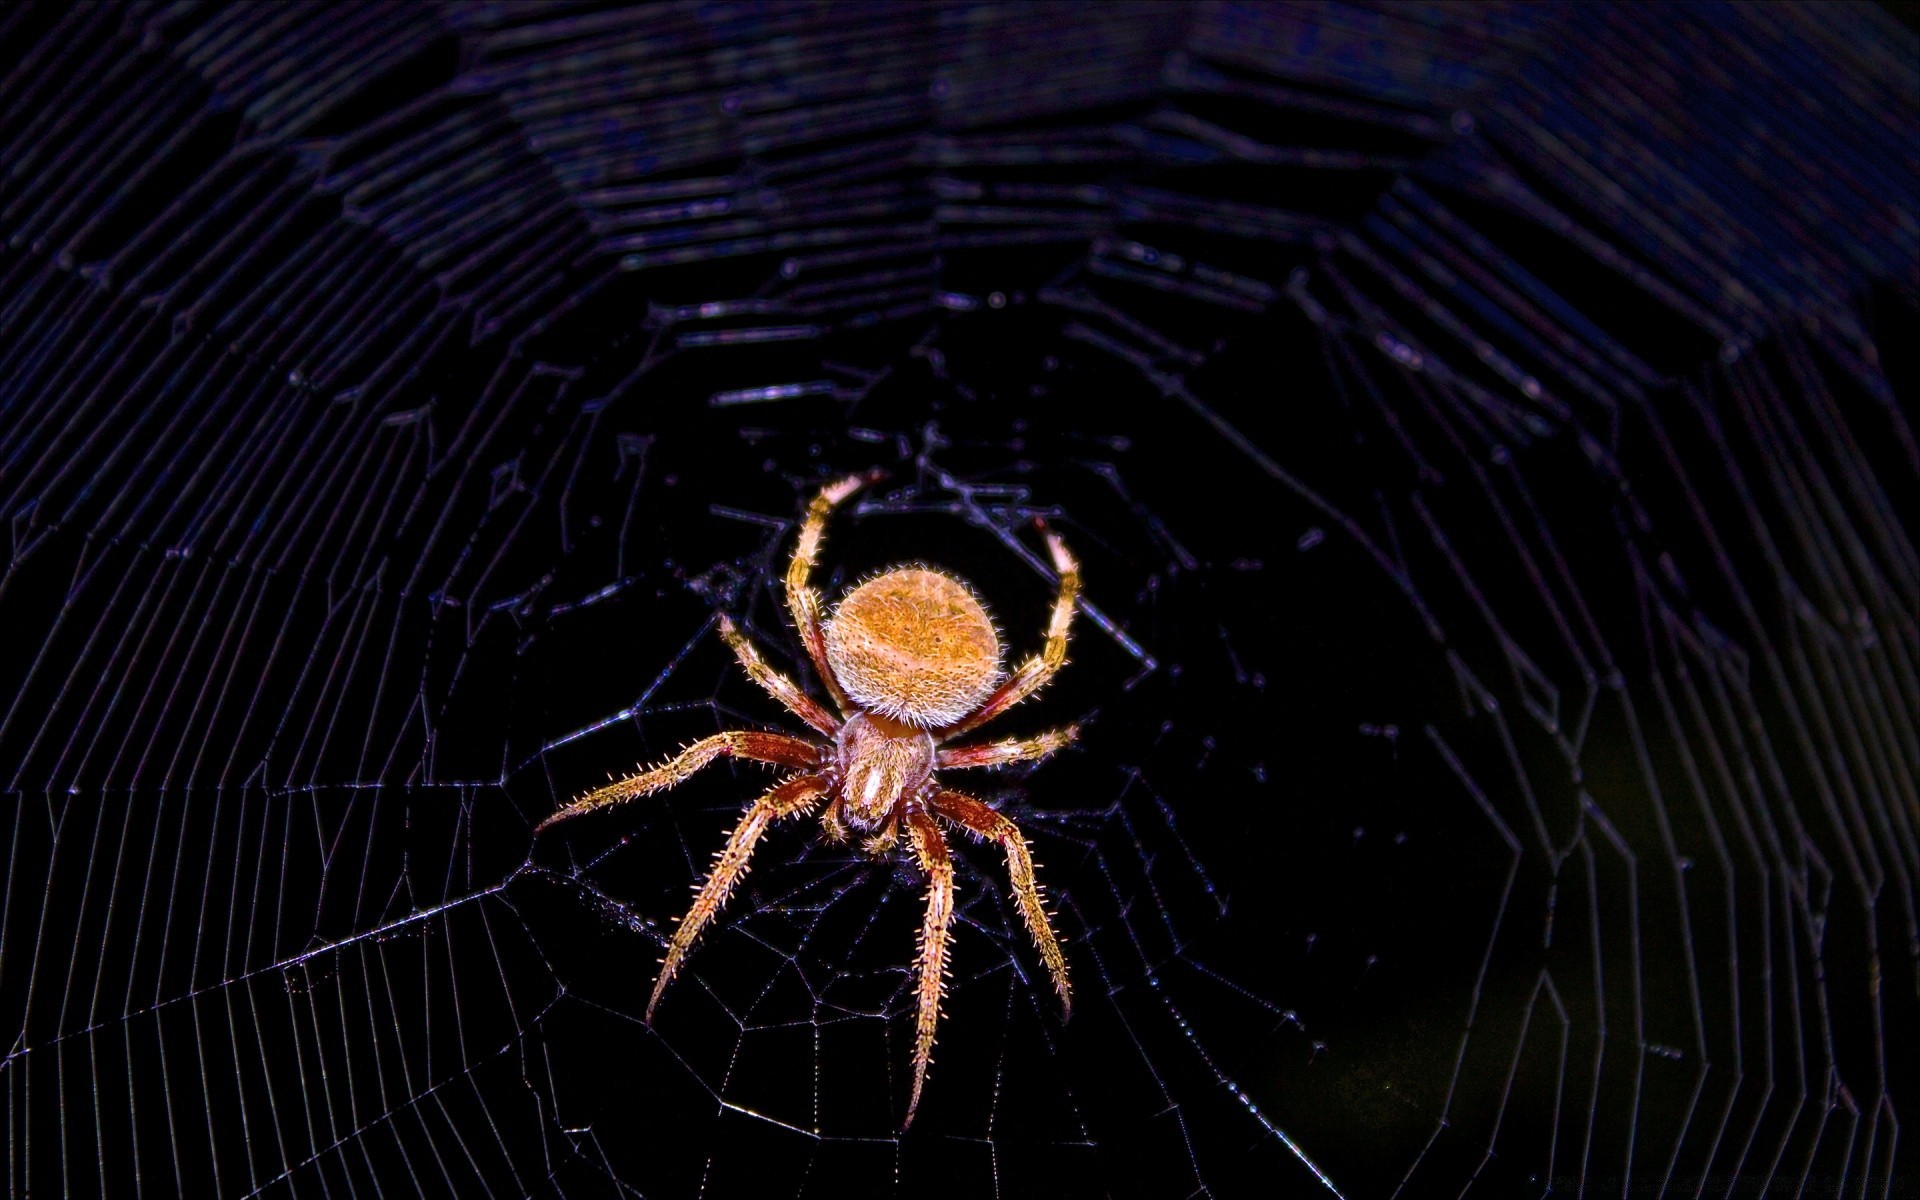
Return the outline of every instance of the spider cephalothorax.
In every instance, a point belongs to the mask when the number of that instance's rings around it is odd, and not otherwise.
[[[747,868],[756,844],[773,820],[814,812],[825,801],[822,824],[834,841],[857,833],[870,853],[884,854],[904,832],[930,882],[918,960],[917,1023],[912,1086],[903,1126],[911,1124],[924,1086],[942,998],[953,911],[953,871],[941,822],[1001,845],[1015,898],[1066,1012],[1071,1004],[1066,965],[1043,905],[1027,843],[1015,824],[985,803],[940,785],[938,770],[997,766],[1047,757],[1077,736],[1072,726],[1025,738],[953,746],[948,741],[983,724],[1038,690],[1062,666],[1078,585],[1078,566],[1059,537],[1041,525],[1060,582],[1043,650],[1010,674],[1003,672],[1000,639],[986,608],[963,582],[930,566],[897,567],[857,585],[824,620],[818,595],[808,583],[831,509],[875,476],[854,475],[825,487],[810,504],[786,578],[787,599],[801,642],[840,712],[835,716],[763,661],[754,646],[722,615],[719,631],[750,677],[826,740],[764,732],[729,731],[701,739],[661,766],[596,790],[555,811],[541,826],[676,785],[718,757],[732,755],[797,769],[747,809],[670,941],[646,1011],[648,1020],[703,927],[713,918]]]

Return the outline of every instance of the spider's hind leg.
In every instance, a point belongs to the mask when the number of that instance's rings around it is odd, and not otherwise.
[[[842,713],[850,715],[855,710],[832,671],[827,660],[820,595],[808,584],[823,540],[826,522],[833,509],[861,487],[882,477],[882,472],[874,471],[847,476],[824,487],[809,504],[788,569],[785,582],[786,596],[792,619],[812,663]]]
[[[1041,522],[1036,521],[1044,536],[1059,583],[1041,653],[1026,660],[987,697],[974,712],[938,732],[942,738],[951,737],[985,724],[1042,688],[1065,663],[1070,628],[1080,587],[1079,565],[1058,534]]]
[[[718,617],[719,634],[752,680],[808,725],[828,737],[835,737],[842,723],[828,713],[790,679],[767,664],[754,645],[724,613]]]

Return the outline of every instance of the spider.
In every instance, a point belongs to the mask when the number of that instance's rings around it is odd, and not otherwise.
[[[809,505],[786,576],[786,600],[803,647],[840,713],[837,717],[771,666],[723,613],[718,631],[750,678],[823,738],[740,730],[722,732],[689,745],[668,762],[583,795],[546,818],[534,833],[565,819],[676,786],[719,757],[733,756],[797,769],[752,803],[719,853],[667,947],[646,1011],[647,1023],[696,940],[745,874],[757,844],[771,823],[820,809],[825,835],[836,843],[856,834],[874,858],[889,853],[903,831],[929,884],[917,959],[917,1018],[911,1091],[902,1130],[911,1125],[922,1095],[944,991],[953,916],[954,874],[942,823],[998,844],[1005,854],[1014,899],[1052,978],[1065,1018],[1072,1009],[1067,966],[1043,904],[1028,843],[1014,822],[983,802],[942,785],[935,771],[993,767],[1047,757],[1076,739],[1078,728],[1071,725],[1029,737],[954,745],[950,741],[981,726],[1039,690],[1062,667],[1079,584],[1078,565],[1059,536],[1037,520],[1060,580],[1042,651],[1007,674],[995,623],[966,583],[931,566],[895,567],[854,587],[823,621],[820,595],[808,585],[833,507],[882,473],[850,475],[823,488]]]

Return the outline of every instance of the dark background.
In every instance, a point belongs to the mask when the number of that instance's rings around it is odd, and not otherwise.
[[[1914,397],[1920,384],[1920,38],[1885,9],[1839,5],[448,5],[16,5],[0,10],[0,780],[8,805],[0,945],[6,1181],[11,1194],[613,1196],[1915,1195],[1910,1109],[1920,1051],[1920,570]],[[906,1137],[917,873],[782,827],[649,1026],[639,1021],[663,939],[762,771],[719,765],[673,793],[529,836],[568,797],[721,727],[795,727],[733,667],[710,617],[733,612],[781,667],[801,674],[777,586],[801,504],[826,478],[879,465],[892,474],[835,519],[822,574],[833,588],[899,560],[938,562],[977,584],[1019,655],[1037,646],[1050,592],[1030,518],[1044,514],[1086,563],[1071,666],[1000,731],[1083,721],[1083,742],[1043,767],[965,780],[1029,831],[1067,944],[1077,1008],[1064,1026],[991,851],[965,844],[952,990],[921,1115]]]

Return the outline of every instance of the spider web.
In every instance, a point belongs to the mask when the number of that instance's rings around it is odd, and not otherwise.
[[[1920,323],[1916,38],[1873,8],[1512,6],[449,5],[15,5],[0,11],[0,509],[7,521],[0,783],[9,801],[0,939],[8,1190],[109,1195],[1912,1196],[1920,832],[1920,452],[1911,423]],[[921,884],[909,865],[822,843],[806,822],[780,827],[648,1026],[641,1019],[660,947],[732,820],[769,775],[719,766],[672,793],[528,836],[559,802],[714,729],[794,724],[740,676],[713,630],[722,609],[803,680],[776,585],[800,505],[825,477],[878,465],[892,475],[835,518],[821,578],[831,591],[890,562],[933,560],[978,584],[1018,653],[1038,644],[1051,584],[1029,522],[1044,514],[1087,564],[1072,664],[996,732],[1084,722],[1082,744],[1037,769],[955,779],[1018,820],[1035,845],[1077,986],[1064,1026],[990,848],[962,843],[954,977],[922,1113],[903,1137]]]

